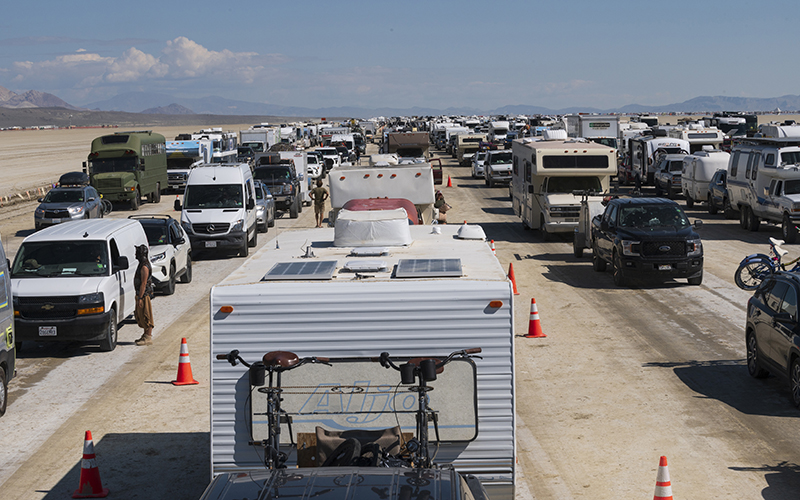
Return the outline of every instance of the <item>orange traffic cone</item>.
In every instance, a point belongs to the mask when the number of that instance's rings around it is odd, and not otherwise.
[[[495,247],[494,240],[490,240],[490,248],[494,256],[496,256],[496,251]]]
[[[448,174],[448,178],[447,187],[453,187],[451,179],[449,175]]]
[[[83,452],[83,457],[81,463],[81,471],[79,483],[79,488],[72,494],[72,498],[105,498],[109,493],[109,489],[102,487],[99,471],[96,461],[91,431],[86,431]]]
[[[533,297],[531,300],[531,305],[529,325],[529,333],[524,337],[529,338],[541,338],[546,337],[541,328],[537,305]]]
[[[171,382],[172,384],[178,386],[199,384],[199,382],[193,379],[192,371],[188,351],[188,347],[186,338],[182,338],[179,358],[179,362],[177,380]]]
[[[513,294],[515,295],[519,295],[517,288],[514,272],[513,267],[513,263],[509,263],[509,268],[508,277],[511,281],[513,286]]]
[[[671,488],[671,483],[668,470],[667,459],[665,456],[661,456],[657,476],[656,486],[654,496],[654,500],[673,500],[673,496]]]

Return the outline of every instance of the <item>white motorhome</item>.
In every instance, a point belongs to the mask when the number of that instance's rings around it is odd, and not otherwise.
[[[654,181],[655,168],[657,163],[657,157],[661,154],[689,154],[690,145],[688,141],[681,139],[666,137],[664,132],[662,135],[655,137],[651,135],[635,137],[629,140],[629,158],[633,176],[640,176],[643,183],[653,185]]]
[[[782,225],[783,240],[789,243],[797,241],[797,230],[796,225],[800,223],[800,126],[792,126],[794,129],[782,131],[785,136],[781,138],[766,137],[741,139],[732,149],[728,168],[727,187],[731,205],[738,208],[740,212],[740,224],[745,230],[758,231],[761,220]]]
[[[343,213],[335,228],[283,232],[279,244],[269,244],[210,291],[211,414],[211,476],[226,472],[247,473],[264,469],[263,449],[251,442],[264,438],[263,394],[249,384],[248,372],[216,357],[237,350],[243,359],[256,361],[270,351],[289,351],[301,357],[322,356],[334,361],[345,358],[376,358],[384,351],[401,358],[442,356],[459,349],[481,347],[481,359],[476,359],[477,405],[455,396],[445,406],[443,391],[431,391],[431,405],[437,412],[440,444],[433,446],[437,435],[430,425],[431,453],[436,447],[436,464],[452,464],[458,472],[476,475],[493,500],[514,500],[515,460],[514,310],[512,285],[485,241],[479,226],[443,225],[435,232],[428,226],[409,226],[404,214],[381,211]],[[330,385],[378,387],[388,395],[397,389],[397,374],[376,370],[353,372],[349,381],[327,379],[325,365],[305,365],[284,375],[284,409],[291,418],[291,427],[283,424],[280,436],[290,472],[298,462],[299,440],[311,444],[317,427],[330,431],[371,430],[400,426],[403,433],[413,433],[416,425],[407,405],[416,405],[416,394],[404,392],[402,409],[395,399],[347,391],[345,398],[323,398]],[[306,396],[291,395],[291,386],[305,387]],[[358,410],[357,418],[348,418],[340,412]]]
[[[595,191],[598,195],[588,197],[589,205],[601,204],[602,194],[609,189],[611,175],[616,174],[616,149],[581,139],[563,140],[540,140],[524,139],[512,141],[512,204],[514,211],[522,220],[523,226],[541,230],[545,240],[551,233],[572,233],[578,225],[581,205],[581,196],[572,193],[576,191]]]
[[[166,145],[168,180],[170,189],[182,191],[185,187],[186,182],[190,170],[204,163],[210,163],[212,158],[213,146],[209,139],[201,140],[187,140],[167,141]]]
[[[212,141],[213,151],[223,151],[236,150],[237,144],[237,133],[229,131],[224,131],[219,127],[215,127],[208,129],[204,129],[198,132],[191,134],[191,140],[197,140],[208,139]]]
[[[707,127],[701,124],[695,123],[689,123],[670,129],[668,132],[669,137],[686,140],[690,144],[689,154],[702,150],[704,146],[709,146],[714,149],[720,150],[726,135],[720,130],[715,127]]]
[[[98,342],[101,350],[110,351],[117,346],[117,325],[134,312],[136,300],[134,277],[137,266],[135,246],[149,244],[144,230],[138,221],[126,219],[88,219],[52,226],[26,237],[17,252],[11,273],[17,343],[24,341],[65,341]]]
[[[241,146],[250,147],[256,153],[264,152],[268,151],[270,147],[279,141],[276,138],[276,133],[274,129],[265,127],[259,127],[246,130],[241,130],[239,133],[239,142]]]
[[[493,121],[489,123],[488,140],[495,144],[502,144],[505,140],[507,135],[510,128],[510,125],[508,121]]]
[[[568,137],[575,138],[581,137],[600,144],[616,149],[618,149],[619,123],[619,116],[611,115],[565,115],[562,119],[565,125]]]
[[[331,207],[330,222],[334,223],[340,210],[351,200],[378,198],[400,198],[409,200],[415,205],[424,224],[430,224],[435,218],[434,208],[435,196],[433,168],[430,163],[404,163],[391,165],[387,162],[384,167],[380,164],[367,167],[354,165],[337,167],[329,177],[329,186]]]
[[[250,247],[255,247],[257,242],[257,225],[255,205],[255,190],[250,164],[207,164],[192,170],[188,179],[182,205],[179,200],[175,200],[175,209],[181,211],[181,224],[189,237],[193,254],[202,250],[233,249],[246,258]]]
[[[457,141],[456,148],[458,163],[463,167],[469,167],[475,154],[480,148],[480,144],[486,141],[487,137],[486,134],[476,133],[469,133],[465,134],[459,134]]]
[[[692,207],[695,202],[707,202],[709,199],[709,183],[717,170],[725,170],[729,162],[730,154],[726,152],[718,150],[701,150],[691,155],[685,156],[683,160],[683,167],[681,177],[682,191],[686,200],[687,207]]]

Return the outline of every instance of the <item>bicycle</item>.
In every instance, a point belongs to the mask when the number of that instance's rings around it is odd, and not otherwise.
[[[756,290],[766,278],[770,276],[778,270],[789,271],[796,271],[800,270],[800,257],[789,262],[783,263],[782,258],[789,252],[780,246],[785,243],[783,240],[777,240],[769,237],[770,247],[769,255],[761,254],[753,254],[744,258],[739,265],[734,275],[734,281],[739,288],[745,290]],[[790,269],[786,267],[793,265]]]
[[[307,363],[322,363],[330,366],[329,358],[321,357],[313,357],[299,358],[295,353],[284,351],[273,351],[264,355],[261,361],[250,364],[240,357],[237,349],[225,354],[219,354],[215,357],[219,360],[227,360],[232,366],[236,366],[237,361],[249,368],[250,386],[261,386],[265,384],[266,374],[269,374],[267,387],[258,387],[258,392],[267,394],[268,438],[261,441],[250,441],[249,445],[261,445],[265,450],[265,464],[269,470],[286,468],[285,463],[288,457],[285,453],[280,451],[280,424],[285,414],[281,408],[281,374]]]
[[[102,216],[104,217],[108,215],[112,212],[113,208],[113,206],[111,202],[107,200],[102,198],[101,194]]]

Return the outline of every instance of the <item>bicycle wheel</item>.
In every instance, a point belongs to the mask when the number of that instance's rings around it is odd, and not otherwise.
[[[734,281],[739,288],[745,290],[755,290],[761,283],[764,279],[773,273],[773,269],[770,262],[762,259],[756,259],[743,262],[736,271],[734,277]]]
[[[107,215],[111,213],[113,209],[113,206],[111,202],[107,200],[103,199],[102,202],[102,206],[103,216]]]

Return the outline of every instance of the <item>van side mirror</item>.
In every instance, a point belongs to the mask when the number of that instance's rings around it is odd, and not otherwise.
[[[129,269],[129,262],[127,256],[122,256],[118,257],[113,267],[113,272],[116,272],[121,270],[125,270]]]
[[[182,209],[181,204],[179,199],[176,199],[174,202],[174,210],[177,211],[181,211]]]
[[[693,224],[696,229],[700,229],[702,227],[703,223],[703,221],[698,219],[699,220],[695,220]]]
[[[608,231],[609,229],[609,224],[607,220],[601,220],[600,225],[600,229],[603,231]]]
[[[253,210],[253,209],[255,206],[255,201],[251,198],[248,202],[246,207],[248,211],[249,210]]]

